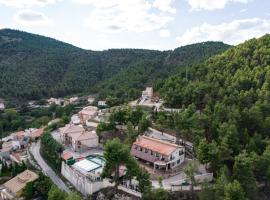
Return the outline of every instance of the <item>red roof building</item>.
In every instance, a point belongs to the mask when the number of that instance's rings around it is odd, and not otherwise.
[[[132,144],[131,154],[135,157],[146,162],[151,163],[154,167],[156,169],[163,169],[168,170],[173,168],[179,165],[184,162],[185,151],[185,147],[181,146],[161,140],[145,136],[141,136]]]

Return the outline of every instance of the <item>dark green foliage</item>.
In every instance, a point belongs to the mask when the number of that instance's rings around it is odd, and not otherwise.
[[[35,197],[40,197],[45,200],[46,199],[48,199],[48,195],[49,191],[51,191],[52,186],[56,187],[52,182],[49,177],[45,176],[43,173],[39,173],[39,178],[33,182],[31,182],[27,183],[26,187],[24,188],[21,196],[25,198],[26,200],[31,199],[32,199]]]
[[[148,172],[142,169],[141,169],[139,173],[137,173],[137,179],[139,182],[139,186],[138,186],[140,191],[143,193],[147,192],[151,187],[150,176]]]
[[[258,39],[252,39],[219,55],[214,56],[200,64],[196,64],[188,69],[188,79],[186,79],[186,74],[183,72],[177,75],[156,83],[156,87],[165,100],[167,105],[176,108],[184,108],[183,114],[173,115],[165,115],[164,120],[171,119],[178,122],[174,125],[166,122],[166,126],[179,131],[184,139],[187,134],[190,140],[194,142],[199,160],[203,163],[208,164],[215,174],[218,174],[219,169],[225,164],[233,178],[239,182],[245,194],[248,198],[252,198],[257,193],[256,181],[265,186],[263,190],[268,191],[269,181],[268,176],[269,164],[269,160],[265,154],[268,154],[269,137],[270,101],[270,35],[266,35]],[[194,124],[189,123],[190,114],[185,116],[184,112],[191,105],[195,105],[195,111],[192,111],[198,123]],[[236,183],[232,182],[228,190],[233,190],[233,186],[237,187]],[[217,183],[220,186],[224,179],[219,177]],[[224,188],[219,188],[219,193],[224,193]],[[234,197],[225,197],[229,199]]]
[[[26,170],[27,169],[27,165],[23,162],[21,164],[15,163],[11,165],[8,166],[5,162],[0,161],[0,164],[2,164],[2,167],[0,177],[5,176],[9,176],[14,177],[20,173]]]
[[[70,192],[65,199],[66,200],[83,200],[83,199],[78,193],[74,192]]]
[[[127,145],[123,144],[118,138],[111,140],[106,143],[104,151],[104,157],[106,160],[106,164],[103,170],[102,175],[103,177],[112,178],[113,182],[115,182],[115,188],[120,184],[120,180],[122,179],[131,180],[132,178],[136,178],[139,182],[139,189],[141,192],[145,192],[149,190],[151,185],[151,183],[149,179],[149,174],[144,170],[140,168],[136,160],[131,156],[130,151]],[[120,167],[121,166],[125,166],[127,170],[126,175],[125,173],[124,177],[120,177],[119,171]]]
[[[139,134],[141,134],[145,132],[151,125],[151,121],[148,119],[146,115],[143,115],[139,122],[138,126],[138,130]]]
[[[142,199],[145,200],[167,200],[169,199],[169,195],[168,191],[162,188],[157,188],[159,189],[152,189],[143,194]]]
[[[115,182],[116,186],[119,185],[120,181],[119,176],[119,170],[121,165],[126,165],[131,157],[130,154],[129,150],[127,146],[123,145],[119,139],[113,139],[115,140],[108,141],[105,146],[104,153],[104,157],[106,160],[106,164],[102,173],[102,176],[105,177],[111,177],[113,173],[113,181]]]
[[[99,137],[102,137],[102,132],[108,131],[112,131],[116,130],[116,128],[115,124],[110,122],[111,123],[106,123],[102,122],[98,124],[97,129],[96,131]]]
[[[246,199],[244,193],[243,189],[242,189],[240,184],[239,182],[235,180],[236,181],[232,181],[234,182],[228,184],[227,186],[226,184],[225,191],[225,196],[224,200],[244,200]]]
[[[49,121],[53,119],[53,117],[61,118],[64,123],[66,118],[69,121],[72,114],[73,114],[75,109],[73,105],[68,105],[64,107],[63,107],[56,105],[52,105],[48,108],[36,108],[32,109],[28,108],[28,106],[24,104],[21,105],[21,106],[15,109],[14,108],[10,109],[6,109],[4,112],[0,112],[0,133],[2,137],[3,137],[9,133],[12,132],[19,130],[23,130],[27,128],[39,128],[47,125]]]
[[[212,185],[206,182],[207,183],[203,183],[202,186],[202,188],[199,194],[199,199],[202,200],[218,200],[216,199],[215,198],[214,191],[215,191]]]
[[[34,183],[32,182],[28,182],[30,183],[27,183],[22,192],[21,196],[25,198],[26,200],[30,200],[34,195]]]
[[[63,191],[59,189],[56,185],[52,185],[52,186],[49,191],[48,194],[48,200],[64,200],[66,198],[67,194]]]
[[[250,158],[248,154],[244,153],[243,153],[241,154],[240,154],[235,158],[235,162],[233,168],[233,177],[238,180],[244,190],[249,197],[251,197],[255,194],[256,190],[256,180],[254,174],[252,170],[252,163]]]
[[[153,81],[159,78],[163,78],[176,72],[180,68],[200,61],[229,48],[229,46],[219,42],[209,42],[197,44],[179,48],[172,51],[159,51],[136,49],[115,49],[104,51],[90,51],[81,49],[73,46],[50,38],[19,31],[7,29],[0,30],[0,93],[2,98],[15,99],[39,99],[43,97],[58,96],[64,96],[70,94],[85,92],[99,93],[100,97],[108,100],[109,105],[116,105],[124,101],[137,98],[140,94],[141,89],[146,85],[153,83]]]
[[[63,152],[64,148],[64,147],[53,138],[51,134],[52,129],[51,128],[47,128],[41,138],[41,150],[40,150],[43,157],[46,161],[55,171],[60,173],[61,169],[61,153]]]

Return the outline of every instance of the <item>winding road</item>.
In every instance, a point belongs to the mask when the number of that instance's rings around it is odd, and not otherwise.
[[[58,176],[44,160],[40,154],[40,140],[36,143],[32,143],[30,150],[30,151],[34,157],[38,164],[41,168],[44,174],[48,176],[53,182],[56,185],[61,189],[66,192],[70,192],[69,188],[66,185]]]

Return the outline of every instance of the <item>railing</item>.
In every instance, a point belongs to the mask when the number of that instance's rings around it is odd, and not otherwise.
[[[125,192],[138,197],[140,198],[142,197],[142,193],[139,191],[138,186],[137,184],[131,184],[128,182],[124,181],[123,183],[122,181],[118,187],[118,189]]]

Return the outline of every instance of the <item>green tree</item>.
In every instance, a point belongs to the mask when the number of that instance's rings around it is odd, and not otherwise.
[[[151,189],[151,185],[150,176],[148,172],[143,169],[141,169],[137,175],[137,177],[136,177],[139,182],[138,188],[139,186],[139,192],[140,190],[143,194],[144,193],[150,190]]]
[[[245,194],[242,187],[241,187],[240,183],[236,180],[233,181],[233,182],[226,185],[225,188],[225,196],[224,200],[245,200]]]
[[[136,131],[133,127],[131,122],[128,122],[127,125],[127,143],[130,145],[135,141],[138,135],[138,131]]]
[[[142,199],[145,200],[168,200],[169,198],[169,194],[166,190],[162,188],[157,188],[159,189],[152,189],[144,193],[143,194]]]
[[[186,175],[186,179],[189,181],[191,188],[192,199],[194,196],[194,186],[196,183],[195,177],[195,173],[198,171],[198,167],[196,163],[195,162],[191,162],[193,163],[189,163],[185,168],[184,171]]]
[[[226,164],[222,169],[221,167],[219,174],[218,172],[218,177],[215,184],[215,199],[218,200],[223,200],[225,196],[225,187],[229,182],[229,177],[228,179],[229,174],[228,167],[227,169]]]
[[[74,192],[70,192],[70,194],[69,192],[65,199],[66,200],[83,200],[83,199],[78,193]]]
[[[18,114],[16,110],[14,109],[6,109],[4,112],[7,117],[8,120],[10,121],[17,118]]]
[[[30,183],[27,183],[25,187],[23,189],[21,196],[22,196],[27,200],[29,200],[33,197],[34,193],[34,183],[32,182],[28,182]]]
[[[59,189],[57,186],[53,185],[52,185],[51,189],[49,191],[48,196],[48,200],[61,200],[65,199],[66,195],[66,193]]]
[[[138,106],[134,109],[133,109],[129,112],[128,121],[130,121],[133,125],[135,128],[139,123],[139,122],[141,119],[144,113],[142,109],[142,107]]]
[[[211,161],[211,157],[210,150],[211,152],[211,147],[205,138],[203,138],[200,142],[197,149],[197,155],[199,160],[202,164],[206,164],[210,162]]]
[[[119,185],[120,181],[119,173],[119,169],[121,165],[125,165],[129,160],[130,154],[130,152],[127,146],[122,143],[118,138],[112,140],[107,142],[104,148],[104,156],[106,160],[106,162],[102,175],[104,177],[109,177],[109,179],[112,175],[116,187]]]
[[[199,199],[202,200],[216,200],[213,186],[210,184],[206,182],[204,182],[203,184],[202,182],[201,190],[199,194]]]
[[[45,176],[43,173],[39,173],[39,177],[34,183],[34,187],[37,194],[39,194],[42,198],[47,199],[48,197],[48,195],[49,191],[53,184],[49,177]]]
[[[173,114],[174,126],[176,130],[176,137],[178,142],[180,138],[182,138],[184,145],[186,140],[191,139],[196,135],[199,135],[202,130],[201,129],[199,126],[198,116],[196,113],[196,109],[194,104],[192,104],[188,106],[188,108],[178,113]]]
[[[138,126],[138,130],[139,134],[141,134],[148,130],[148,129],[151,125],[151,121],[149,119],[148,120],[146,115],[143,115],[139,122]]]
[[[252,197],[254,194],[256,190],[256,180],[253,173],[252,167],[252,163],[250,158],[248,154],[244,152],[244,153],[239,154],[235,159],[235,162],[233,168],[233,175],[234,179],[238,180],[248,197]]]

